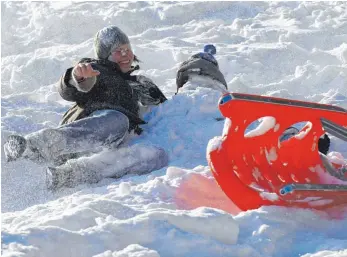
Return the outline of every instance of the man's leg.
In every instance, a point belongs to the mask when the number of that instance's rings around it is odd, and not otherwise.
[[[128,133],[129,125],[129,120],[123,113],[113,110],[106,110],[101,112],[95,112],[92,116],[55,128],[48,128],[30,134],[24,137],[16,135],[10,136],[4,146],[5,155],[8,161],[13,161],[21,157],[28,158],[34,161],[43,162],[49,162],[53,161],[62,155],[99,150],[104,146],[116,146],[120,144]]]
[[[131,146],[117,149],[109,149],[88,157],[84,157],[77,159],[70,159],[64,164],[58,167],[48,167],[46,174],[46,181],[48,189],[55,190],[62,187],[73,187],[79,184],[88,183],[96,183],[105,178],[119,178],[125,175],[142,175],[167,166],[168,162],[168,156],[164,149],[150,145],[135,144]]]

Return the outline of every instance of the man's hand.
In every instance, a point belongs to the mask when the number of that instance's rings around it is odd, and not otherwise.
[[[93,69],[92,65],[89,63],[79,63],[73,68],[72,72],[72,76],[73,84],[77,89],[79,91],[86,93],[90,91],[92,89],[96,82],[96,77],[101,74],[100,73],[99,71]]]
[[[78,63],[73,69],[72,73],[76,80],[79,81],[89,78],[98,76],[101,73],[98,71],[93,69],[90,63]]]

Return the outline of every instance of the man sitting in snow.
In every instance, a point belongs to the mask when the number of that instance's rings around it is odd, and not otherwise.
[[[141,116],[142,111],[148,107],[161,104],[167,100],[158,87],[149,79],[140,75],[131,75],[139,66],[132,66],[133,62],[138,62],[132,51],[129,39],[125,33],[115,26],[109,26],[97,32],[94,41],[94,49],[98,59],[84,58],[74,67],[68,68],[58,83],[58,90],[63,99],[76,103],[66,112],[59,127],[43,129],[25,136],[11,135],[4,145],[5,156],[7,161],[14,161],[21,158],[25,158],[38,162],[54,163],[61,166],[48,168],[46,173],[48,188],[55,189],[65,186],[74,186],[79,183],[89,183],[96,182],[105,177],[118,177],[133,172],[137,174],[147,173],[161,168],[167,165],[168,157],[163,149],[151,146],[151,154],[146,154],[145,162],[139,158],[143,151],[139,148],[134,148],[130,151],[125,147],[116,153],[96,154],[97,158],[92,159],[84,156],[101,151],[105,146],[109,149],[119,148],[124,142],[129,132],[140,134],[142,130],[138,125],[145,124]],[[218,64],[214,59],[204,55],[195,55],[182,64],[177,74],[177,88],[181,87],[187,82],[190,75],[202,75],[220,83],[226,88],[226,83],[223,75],[219,70]],[[105,167],[90,168],[95,162],[104,163],[110,159],[126,160],[122,167],[118,167],[122,172],[103,172]],[[106,164],[115,168],[119,163]],[[75,157],[83,161],[76,164]]]
[[[127,35],[116,26],[110,26],[98,31],[94,39],[94,50],[98,59],[84,58],[74,67],[68,69],[58,83],[58,91],[64,100],[76,102],[64,116],[60,126],[56,128],[47,128],[23,137],[19,135],[10,135],[4,146],[6,161],[13,161],[22,157],[38,162],[52,162],[56,164],[62,164],[68,159],[78,156],[85,152],[94,152],[105,146],[113,148],[119,146],[130,132],[141,134],[140,124],[146,124],[141,118],[141,111],[147,107],[160,104],[167,100],[163,93],[150,79],[140,75],[130,75],[140,67],[131,65],[138,60],[132,51],[131,45]],[[155,161],[158,165],[151,169],[158,169],[167,165],[167,157],[163,149],[158,149],[161,161]],[[52,168],[47,172],[55,172]]]

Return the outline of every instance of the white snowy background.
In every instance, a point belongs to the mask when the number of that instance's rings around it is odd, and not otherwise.
[[[83,57],[93,57],[93,35],[106,25],[117,25],[129,35],[135,53],[142,60],[140,73],[151,77],[170,100],[155,110],[143,134],[134,140],[141,143],[150,142],[166,149],[170,157],[169,166],[150,174],[119,179],[105,179],[96,185],[81,185],[73,189],[65,189],[53,194],[45,189],[44,167],[25,160],[7,164],[1,155],[2,256],[105,256],[130,257],[169,256],[293,256],[318,257],[347,256],[347,210],[342,211],[340,219],[333,219],[324,212],[271,206],[236,214],[235,208],[217,187],[207,165],[206,149],[209,139],[222,134],[224,122],[214,119],[221,116],[217,107],[220,91],[199,87],[195,90],[186,90],[175,96],[175,76],[179,64],[193,54],[201,50],[206,42],[217,45],[217,59],[231,91],[276,96],[337,105],[347,109],[347,2],[85,2],[1,2],[1,143],[12,133],[26,134],[43,128],[56,126],[71,103],[62,100],[54,85],[66,69]],[[346,155],[347,145],[332,138],[332,147]]]

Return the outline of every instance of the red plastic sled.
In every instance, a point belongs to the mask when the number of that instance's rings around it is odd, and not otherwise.
[[[330,164],[325,155],[320,154],[318,150],[318,140],[326,131],[343,140],[347,140],[347,113],[345,109],[334,106],[270,97],[233,93],[224,95],[219,102],[219,108],[224,117],[229,118],[230,122],[226,122],[222,137],[209,144],[207,156],[209,165],[216,180],[227,196],[242,210],[256,209],[264,205],[276,205],[323,209],[347,203],[347,178],[343,172]],[[303,121],[309,121],[305,127],[296,135],[288,140],[280,142],[279,138],[286,129],[292,125]],[[262,128],[248,133],[245,132],[249,125],[262,117],[266,117]]]

